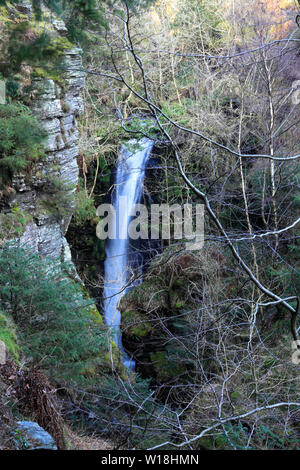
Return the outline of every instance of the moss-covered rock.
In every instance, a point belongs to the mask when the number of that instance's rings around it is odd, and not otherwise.
[[[15,237],[20,237],[24,232],[28,223],[32,220],[32,216],[24,211],[22,211],[17,207],[13,207],[11,213],[4,214],[4,213],[0,214],[0,239],[5,240]]]
[[[198,311],[199,306],[208,294],[213,297],[216,290],[217,283],[221,282],[219,273],[220,263],[223,259],[221,254],[211,249],[204,251],[187,251],[184,246],[169,247],[153,260],[144,274],[143,282],[130,290],[121,298],[119,308],[121,315],[121,328],[123,335],[123,341],[127,350],[131,351],[138,364],[146,375],[152,375],[158,383],[174,382],[178,376],[183,382],[186,378],[190,379],[195,365],[187,353],[189,345],[185,346],[185,339],[177,342],[174,338],[191,338],[193,329],[198,320],[193,318],[194,312]]]
[[[145,311],[146,312],[151,309],[151,310],[159,308],[167,303],[167,290],[162,283],[159,278],[151,278],[153,279],[146,280],[141,284],[137,286],[132,289],[121,299],[119,308],[122,313],[133,307],[135,305],[137,310]]]
[[[136,337],[139,339],[143,338],[150,333],[152,329],[151,325],[144,316],[135,310],[126,310],[122,316],[122,330],[123,334]]]
[[[102,317],[97,308],[95,304],[91,304],[89,308],[89,315],[92,317],[95,322],[96,323],[100,325],[104,325],[104,322]]]
[[[164,383],[169,380],[182,375],[186,369],[183,363],[179,362],[175,357],[171,358],[167,350],[162,351],[157,351],[150,354],[150,358],[155,371],[156,378],[160,383]]]

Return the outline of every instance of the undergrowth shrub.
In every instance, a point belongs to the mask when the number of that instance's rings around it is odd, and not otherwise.
[[[41,127],[36,116],[35,118],[29,108],[22,104],[10,104],[0,105],[0,168],[1,172],[0,183],[5,183],[11,178],[14,173],[25,170],[29,167],[30,163],[42,158],[44,154],[42,143],[46,136],[45,132]]]
[[[93,197],[89,197],[85,189],[81,187],[75,194],[75,204],[74,219],[76,226],[81,227],[88,221],[95,219],[96,215],[96,211],[94,199]]]

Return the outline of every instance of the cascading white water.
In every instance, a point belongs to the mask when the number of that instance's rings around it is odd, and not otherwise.
[[[126,145],[122,146],[118,160],[115,184],[112,201],[114,207],[116,212],[116,239],[106,239],[106,259],[104,265],[104,315],[107,325],[111,327],[113,331],[113,338],[123,355],[123,364],[129,368],[134,369],[135,365],[134,361],[129,358],[123,349],[120,330],[121,315],[118,309],[118,305],[121,298],[131,286],[127,286],[131,269],[137,265],[137,256],[131,247],[130,240],[128,234],[128,227],[130,219],[130,215],[133,208],[140,200],[142,194],[146,165],[150,155],[153,145],[153,141],[149,139],[145,138],[139,141],[132,140]],[[123,206],[125,201],[126,207]]]

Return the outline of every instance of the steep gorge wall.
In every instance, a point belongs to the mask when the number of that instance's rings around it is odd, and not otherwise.
[[[20,239],[21,244],[44,256],[59,257],[63,260],[69,260],[71,256],[65,235],[72,216],[74,205],[74,195],[78,181],[78,167],[77,163],[79,134],[77,120],[83,110],[83,103],[80,94],[84,87],[85,81],[85,75],[82,67],[81,50],[77,48],[64,50],[61,62],[60,78],[59,83],[49,78],[33,78],[31,84],[33,91],[32,111],[40,120],[48,135],[45,144],[45,158],[33,166],[29,175],[18,174],[13,177],[12,184],[13,190],[8,202],[5,212],[15,207],[31,216]],[[53,26],[58,36],[65,31],[65,26],[61,20],[53,18]],[[24,2],[19,3],[28,16],[32,15],[30,2]]]
[[[72,215],[73,203],[73,195],[78,182],[78,167],[77,163],[78,149],[78,131],[77,120],[83,109],[80,93],[84,85],[84,73],[80,71],[81,65],[80,50],[74,49],[65,51],[64,63],[65,69],[62,75],[64,82],[64,89],[52,80],[37,79],[35,83],[38,94],[33,106],[33,110],[41,119],[49,135],[46,144],[46,159],[41,163],[37,165],[30,184],[26,184],[22,176],[14,178],[13,184],[16,194],[11,203],[17,203],[18,207],[32,214],[33,220],[27,226],[25,232],[21,238],[22,244],[28,244],[41,254],[57,257],[69,251],[67,243],[64,237]],[[48,191],[49,186],[48,181],[56,181],[56,186],[53,191]],[[53,207],[46,207],[50,200]],[[57,194],[61,195],[55,203]]]

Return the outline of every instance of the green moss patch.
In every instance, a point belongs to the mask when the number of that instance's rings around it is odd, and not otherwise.
[[[150,333],[152,329],[151,324],[146,320],[145,316],[134,310],[126,311],[122,314],[122,331],[126,334],[130,336],[134,336],[138,338],[143,338]]]
[[[157,379],[161,382],[168,380],[183,374],[185,370],[184,366],[185,365],[173,359],[169,356],[168,351],[157,351],[150,354],[150,358],[153,366],[156,373]]]
[[[127,310],[129,306],[135,305],[139,309],[146,311],[149,310],[149,306],[152,309],[163,307],[167,301],[167,291],[163,288],[162,284],[158,278],[156,279],[145,280],[144,282],[128,292],[121,300],[120,305],[120,311],[123,312]]]
[[[20,209],[16,207],[12,209],[11,213],[5,214],[0,214],[0,239],[5,240],[10,239],[15,237],[19,237],[25,232],[26,226],[32,219],[31,215],[25,212],[20,210]]]
[[[0,340],[3,341],[8,351],[14,360],[18,361],[20,349],[17,343],[17,336],[14,323],[10,317],[5,314],[0,313]]]

